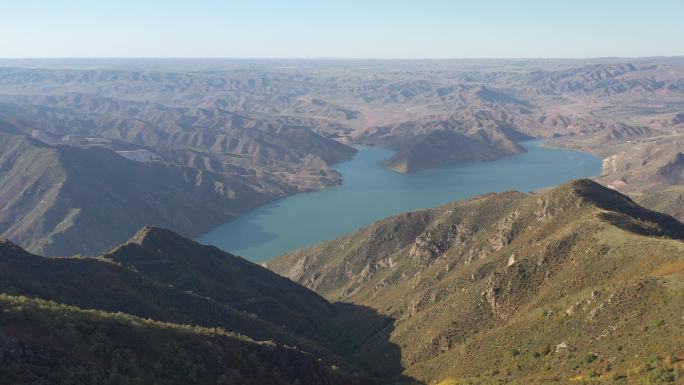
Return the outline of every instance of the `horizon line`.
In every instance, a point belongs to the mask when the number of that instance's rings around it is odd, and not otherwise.
[[[609,59],[638,59],[661,58],[684,58],[684,54],[677,55],[659,55],[637,56],[599,56],[577,57],[462,57],[356,57],[332,56],[328,57],[324,56],[301,57],[237,56],[71,56],[37,57],[0,57],[0,60],[165,60],[275,60],[330,60],[349,61],[358,60],[363,61],[380,60],[397,61],[401,60],[408,61],[439,61],[472,60],[586,60]]]

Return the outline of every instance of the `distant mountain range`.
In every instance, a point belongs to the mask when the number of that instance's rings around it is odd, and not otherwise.
[[[162,60],[0,60],[0,234],[30,252],[46,256],[99,255],[128,240],[144,225],[161,226],[192,238],[263,204],[288,195],[334,187],[343,182],[333,166],[354,156],[356,146],[378,146],[395,151],[383,164],[394,171],[406,173],[470,162],[500,159],[525,152],[521,142],[534,138],[546,139],[546,145],[588,151],[604,159],[603,173],[594,179],[602,185],[620,190],[647,207],[684,219],[684,182],[679,155],[684,152],[684,60],[680,58],[591,59],[585,60],[308,61]]]

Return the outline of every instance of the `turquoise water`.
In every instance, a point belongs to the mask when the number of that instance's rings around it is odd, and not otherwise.
[[[528,191],[559,184],[572,179],[597,175],[601,172],[601,160],[589,154],[575,151],[543,148],[541,140],[522,143],[528,153],[491,162],[474,163],[408,174],[399,174],[379,166],[378,162],[391,157],[392,151],[376,148],[362,148],[351,161],[339,164],[334,168],[343,175],[343,186],[322,191],[299,194],[270,203],[242,216],[236,220],[225,224],[198,238],[200,242],[215,245],[225,250],[254,261],[263,261],[292,250],[341,236],[385,217],[407,211],[431,207],[484,193],[511,190]]]

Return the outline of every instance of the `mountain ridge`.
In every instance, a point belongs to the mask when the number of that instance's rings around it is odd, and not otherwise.
[[[671,336],[684,336],[675,314],[681,308],[684,246],[684,225],[668,216],[642,208],[625,196],[589,180],[577,180],[536,195],[516,192],[489,194],[431,209],[398,215],[378,222],[345,237],[285,255],[267,263],[268,267],[314,290],[329,299],[369,307],[396,320],[389,340],[402,348],[401,362],[407,375],[427,383],[446,381],[478,383],[482,382],[531,383],[565,382],[573,378],[626,378],[646,380],[650,373],[645,369],[629,372],[634,367],[646,364],[632,355],[656,360],[658,374],[682,371],[677,358],[667,362],[654,358],[678,354],[684,347]],[[664,323],[671,326],[646,332],[630,332],[635,326]],[[370,358],[384,353],[369,344],[363,347]],[[582,361],[582,355],[597,355],[598,361]],[[618,342],[604,339],[605,332]]]
[[[274,324],[282,324],[302,335],[308,335],[312,328],[321,335],[327,318],[334,316],[334,307],[321,297],[296,285],[289,285],[289,281],[260,266],[222,251],[214,246],[206,246],[185,238],[171,231],[146,225],[126,243],[103,255],[102,258],[118,263],[154,280],[216,301],[246,312],[255,314]],[[301,317],[302,313],[310,316]]]

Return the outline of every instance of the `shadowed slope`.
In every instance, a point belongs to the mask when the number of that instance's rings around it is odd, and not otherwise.
[[[158,322],[121,313],[85,310],[52,302],[0,294],[0,357],[3,363],[0,367],[0,376],[6,384],[45,383],[64,385],[77,383],[92,384],[116,383],[173,384],[299,384],[307,385],[357,384],[368,383],[336,371],[315,357],[300,350],[275,343],[256,342],[246,337],[217,328],[204,328]]]
[[[175,288],[202,296],[258,316],[275,324],[285,326],[289,329],[304,334],[324,332],[327,322],[334,314],[334,309],[326,300],[314,293],[260,266],[225,252],[213,246],[205,246],[166,230],[152,227],[144,227],[130,241],[102,257],[126,266],[155,281],[171,285]]]
[[[273,340],[299,347],[339,362],[343,360],[322,345],[328,342],[320,335],[303,333],[299,335],[289,328],[281,326],[284,322],[272,323],[240,308],[227,305],[146,277],[133,270],[107,260],[98,258],[47,258],[31,254],[10,242],[0,242],[0,293],[46,299],[81,308],[124,313],[165,322],[221,328],[249,336],[258,340]],[[305,298],[292,298],[292,302],[305,303]],[[282,308],[273,308],[271,314],[277,314]],[[232,294],[226,290],[226,297]],[[311,292],[311,297],[318,297]]]
[[[56,303],[30,302],[35,317],[50,317],[49,312],[76,313],[67,316],[77,328],[68,335],[59,334],[48,343],[40,341],[47,325],[23,317],[4,319],[0,316],[0,359],[6,349],[19,349],[19,356],[9,357],[18,363],[3,374],[20,377],[19,371],[36,378],[46,378],[46,367],[53,367],[57,373],[83,372],[86,379],[116,374],[116,358],[108,355],[97,363],[84,361],[74,351],[61,347],[92,343],[81,332],[97,327],[102,331],[109,327],[111,318],[124,321],[116,330],[138,327],[140,316],[144,325],[153,325],[152,329],[137,330],[140,340],[152,345],[146,348],[122,335],[106,332],[106,340],[146,361],[150,352],[165,357],[173,351],[169,346],[184,343],[184,336],[171,333],[165,339],[157,340],[154,330],[158,321],[167,323],[172,330],[209,328],[212,334],[236,333],[258,341],[274,341],[265,345],[268,359],[256,358],[257,353],[249,353],[248,360],[257,367],[263,366],[265,374],[288,367],[318,362],[311,377],[301,377],[306,371],[291,367],[299,383],[332,384],[340,381],[384,383],[390,379],[402,380],[398,348],[387,341],[392,324],[391,318],[378,315],[376,311],[362,306],[336,306],[307,289],[260,266],[209,246],[204,246],[164,229],[145,227],[128,243],[99,258],[78,257],[46,258],[29,253],[9,241],[0,242],[0,290],[10,309],[28,301],[23,297],[50,300]],[[380,365],[358,354],[359,336],[373,334],[376,342],[389,352]],[[218,362],[219,368],[209,372],[216,374],[233,364],[220,362],[227,357],[195,347],[188,348],[204,357],[188,361],[201,366],[202,359]],[[137,374],[155,378],[148,366],[137,373],[123,373],[125,379]],[[84,309],[94,309],[98,319],[83,320]],[[35,362],[23,352],[29,355],[44,352],[46,359]],[[24,329],[17,329],[15,321],[26,325]],[[262,377],[245,375],[250,381]],[[246,350],[234,346],[238,354]]]
[[[0,235],[11,239],[32,251],[49,255],[98,254],[125,241],[144,225],[150,223],[174,228],[180,232],[194,233],[209,229],[244,211],[270,199],[267,193],[255,190],[239,178],[228,177],[210,172],[157,162],[143,163],[128,160],[105,148],[85,149],[61,145],[53,146],[24,136],[0,133]]]

